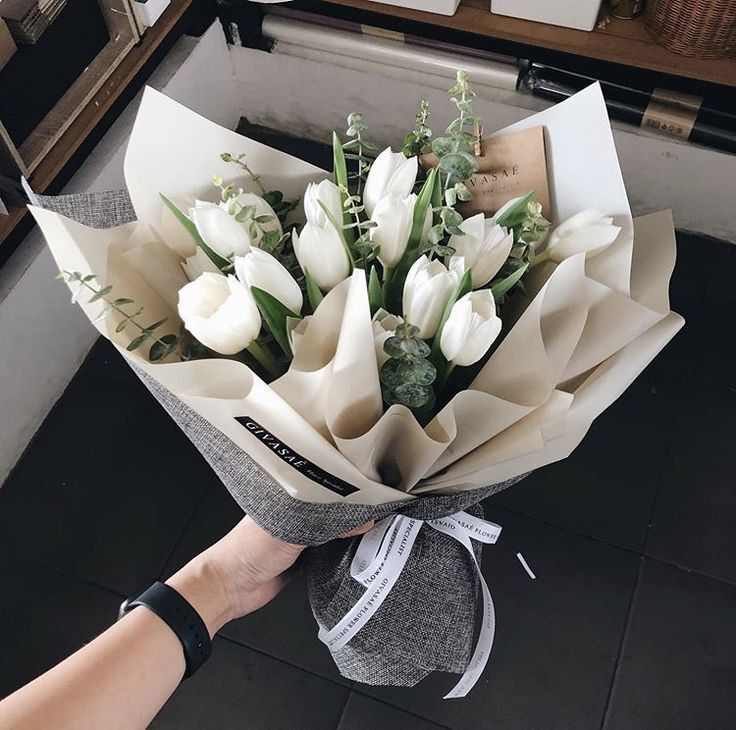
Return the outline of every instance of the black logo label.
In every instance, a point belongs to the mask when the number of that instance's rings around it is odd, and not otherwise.
[[[336,476],[325,471],[298,453],[250,417],[235,417],[239,423],[254,436],[271,449],[276,456],[316,483],[342,496],[347,496],[359,490],[354,486]]]

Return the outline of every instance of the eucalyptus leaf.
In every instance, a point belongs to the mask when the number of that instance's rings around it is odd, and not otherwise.
[[[152,345],[149,351],[149,361],[154,362],[164,359],[173,353],[177,348],[178,344],[178,336],[173,334],[169,334],[163,336],[155,342]]]
[[[129,351],[133,351],[138,348],[151,337],[151,332],[145,332],[140,335],[134,338],[129,344],[126,349]]]
[[[112,290],[113,286],[111,285],[107,285],[95,293],[88,301],[91,303],[95,301],[99,300],[103,298]]]

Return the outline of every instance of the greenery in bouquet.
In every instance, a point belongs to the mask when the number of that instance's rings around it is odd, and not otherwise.
[[[472,373],[488,359],[501,332],[505,303],[524,289],[525,274],[545,260],[557,261],[583,251],[590,257],[608,247],[620,229],[600,211],[584,210],[551,231],[534,191],[509,201],[493,214],[463,215],[463,205],[472,199],[470,180],[477,171],[483,124],[472,108],[474,95],[465,72],[459,71],[449,94],[457,114],[441,136],[432,136],[429,104],[422,100],[414,129],[404,137],[402,151],[378,150],[360,114],[349,114],[345,142],[333,132],[333,177],[307,186],[302,201],[306,222],[301,228],[288,222],[289,214],[300,204],[269,188],[243,155],[224,151],[221,159],[238,167],[250,192],[217,176],[212,180],[220,195],[217,202],[196,201],[186,214],[162,194],[162,200],[194,240],[196,252],[181,263],[190,282],[179,291],[178,310],[183,324],[180,332],[164,334],[166,321],[146,324],[143,311],[132,300],[111,295],[112,286],[96,287],[94,275],[68,271],[61,274],[77,287],[75,297],[87,292],[105,303],[99,319],[115,315],[117,332],[129,327],[136,332],[127,349],[146,347],[151,361],[226,356],[245,360],[273,378],[285,372],[321,300],[357,268],[365,272],[382,390],[386,405],[404,404],[424,422],[468,381],[457,377],[457,369]]]

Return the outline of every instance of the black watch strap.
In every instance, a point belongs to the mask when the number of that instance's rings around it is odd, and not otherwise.
[[[178,637],[183,647],[186,664],[185,678],[191,676],[210,657],[212,646],[209,633],[202,619],[193,607],[173,588],[161,582],[156,582],[135,599],[124,602],[120,609],[120,617],[136,606],[145,606],[165,622]]]

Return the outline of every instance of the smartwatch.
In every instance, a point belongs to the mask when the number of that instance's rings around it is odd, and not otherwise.
[[[172,587],[162,582],[156,582],[136,598],[127,600],[121,605],[118,618],[138,606],[145,606],[165,622],[176,635],[182,645],[186,663],[184,678],[188,678],[198,670],[210,656],[212,645],[209,633],[203,620],[191,604]]]

